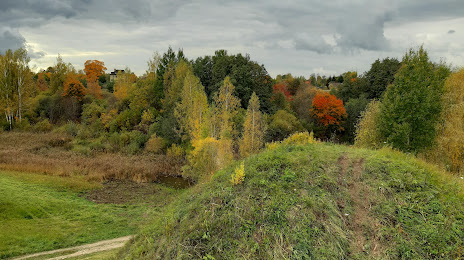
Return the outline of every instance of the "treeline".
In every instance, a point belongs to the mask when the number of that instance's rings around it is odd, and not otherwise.
[[[260,150],[265,143],[280,141],[297,132],[313,132],[318,139],[349,143],[355,143],[363,146],[378,147],[386,144],[402,150],[422,152],[434,146],[438,130],[425,125],[418,129],[414,124],[425,121],[437,126],[444,107],[442,100],[445,90],[442,84],[451,71],[446,66],[426,62],[432,70],[413,71],[410,80],[402,76],[408,65],[409,57],[417,54],[412,50],[401,62],[393,58],[374,61],[370,70],[361,75],[354,72],[347,72],[338,76],[311,75],[308,79],[287,74],[271,78],[264,66],[252,61],[248,55],[230,55],[224,50],[216,51],[214,55],[188,60],[181,49],[176,52],[170,48],[162,55],[155,53],[149,60],[145,74],[138,77],[127,68],[113,79],[105,72],[106,68],[103,62],[96,60],[86,61],[84,70],[78,71],[58,55],[55,65],[37,73],[32,73],[28,66],[29,59],[24,49],[9,51],[0,56],[1,86],[1,109],[6,115],[0,122],[3,130],[62,131],[74,137],[72,149],[87,155],[97,152],[120,152],[129,154],[148,153],[159,154],[164,153],[176,158],[187,159],[188,163],[184,170],[185,174],[194,179],[206,176],[236,158],[247,156]],[[419,106],[405,106],[411,102],[415,104],[430,103],[439,104],[428,114],[400,126],[399,116],[394,113],[415,111]],[[407,84],[414,85],[415,79],[419,79],[424,87],[416,93],[402,94],[403,101],[390,93],[400,93]],[[388,102],[395,102],[406,105],[392,112],[386,109]],[[428,135],[426,139],[416,140],[408,130]],[[422,97],[431,88],[436,88],[435,94]],[[428,78],[433,78],[435,83],[427,85]],[[405,147],[396,144],[404,141],[409,144]],[[381,117],[372,111],[384,111]],[[380,124],[379,118],[391,120]],[[438,75],[432,74],[433,70],[439,70]],[[379,109],[380,103],[385,104],[385,108]],[[416,146],[417,141],[425,145]],[[399,129],[405,130],[397,135]],[[426,53],[420,48],[419,53]]]

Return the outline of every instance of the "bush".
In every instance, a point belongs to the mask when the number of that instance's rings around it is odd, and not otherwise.
[[[126,145],[123,150],[125,153],[133,155],[138,153],[144,148],[145,144],[147,141],[148,137],[142,133],[138,131],[130,131],[132,132],[127,132],[121,135],[122,142]]]
[[[39,122],[35,125],[34,126],[34,131],[39,132],[48,132],[52,130],[52,126],[49,121],[48,119],[45,119]]]
[[[64,129],[65,131],[68,135],[76,137],[78,135],[79,129],[79,125],[77,124],[72,121],[68,121],[64,126]]]
[[[158,154],[162,153],[166,143],[164,139],[161,137],[159,137],[155,134],[153,134],[148,141],[145,146],[145,151],[153,153]]]
[[[31,129],[31,126],[28,119],[27,118],[23,118],[20,123],[19,121],[15,122],[15,128],[19,130],[27,131]]]
[[[273,150],[280,146],[281,145],[299,145],[314,144],[319,142],[314,137],[314,135],[312,131],[311,133],[305,132],[299,132],[301,133],[297,133],[293,134],[289,137],[280,142],[276,142],[268,143],[266,145],[266,149],[269,150]]]
[[[83,124],[92,124],[99,120],[101,116],[105,111],[105,109],[103,105],[96,103],[99,101],[94,101],[94,102],[87,104],[83,105],[83,109],[81,119]]]
[[[120,149],[122,145],[122,143],[120,135],[118,132],[113,132],[107,139],[107,148],[105,148],[111,152],[115,152],[120,151]]]
[[[182,148],[182,147],[175,145],[177,144],[172,144],[172,146],[171,147],[167,149],[167,156],[174,158],[183,158],[185,156],[185,152]]]
[[[140,113],[138,113],[130,109],[125,109],[127,110],[122,111],[115,119],[116,124],[119,129],[127,129],[125,130],[131,129],[140,122]]]
[[[91,151],[90,147],[83,145],[78,144],[73,146],[72,151],[83,155],[88,156],[92,155],[92,151]]]
[[[93,151],[104,152],[106,148],[104,144],[104,139],[105,138],[101,137],[94,140],[90,143],[88,147]]]
[[[232,185],[237,185],[242,183],[245,177],[244,161],[238,167],[237,166],[234,173],[231,177],[231,181]]]
[[[301,132],[299,133],[295,133],[293,134],[289,137],[282,141],[282,144],[289,145],[302,145],[318,143],[318,142],[314,137],[314,135],[312,131],[311,133],[305,132]]]
[[[189,163],[189,167],[184,169],[183,176],[195,180],[200,180],[212,175],[216,170],[220,169],[232,161],[232,145],[230,141],[226,140],[218,140],[209,136],[208,138],[203,139],[193,142],[194,149],[191,153],[188,158]]]
[[[273,141],[280,141],[284,139],[293,133],[297,132],[304,131],[304,128],[295,116],[284,110],[279,110],[271,117],[267,133],[267,138],[266,138],[268,142]],[[309,114],[309,109],[308,112]]]

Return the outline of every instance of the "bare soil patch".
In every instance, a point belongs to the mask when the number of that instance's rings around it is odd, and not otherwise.
[[[348,228],[352,231],[353,237],[351,241],[351,249],[353,254],[358,256],[362,255],[376,258],[380,256],[383,247],[377,234],[380,228],[380,223],[374,218],[370,216],[370,209],[371,207],[369,199],[371,192],[367,184],[362,181],[363,171],[364,159],[351,160],[343,154],[338,160],[339,169],[338,184],[346,187],[350,196],[353,209],[353,214],[349,215],[345,213],[345,221]],[[336,201],[341,211],[345,208],[345,201]]]
[[[126,204],[135,203],[147,200],[159,191],[159,186],[157,189],[157,185],[153,183],[137,183],[132,181],[126,180],[115,180],[103,183],[103,187],[100,189],[92,190],[82,195],[88,200],[96,203],[115,204]]]

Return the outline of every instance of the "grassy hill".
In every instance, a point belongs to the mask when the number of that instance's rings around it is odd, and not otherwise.
[[[407,259],[442,258],[460,258],[464,252],[464,198],[462,192],[463,181],[459,178],[450,176],[425,163],[404,154],[387,150],[373,151],[329,144],[312,144],[303,146],[280,146],[245,160],[245,178],[242,184],[232,186],[230,179],[240,161],[215,174],[210,181],[199,185],[182,194],[179,200],[166,208],[163,217],[153,219],[135,241],[121,252],[118,258],[147,259],[159,258],[165,259],[330,259],[403,258]]]

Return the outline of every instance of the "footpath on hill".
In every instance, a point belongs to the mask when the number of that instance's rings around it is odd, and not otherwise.
[[[92,254],[99,252],[116,249],[124,246],[133,236],[131,235],[118,238],[107,240],[100,241],[95,243],[78,246],[49,251],[37,253],[19,257],[13,259],[16,260],[33,259],[38,258],[42,259],[55,260],[67,259],[73,257],[77,257]]]

